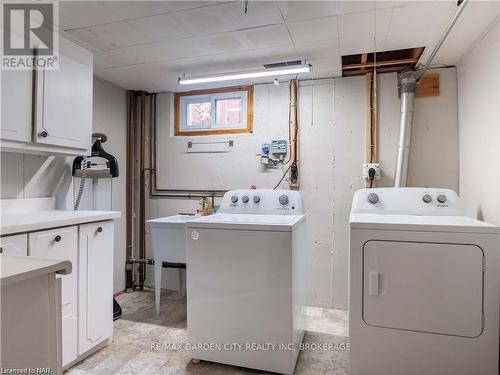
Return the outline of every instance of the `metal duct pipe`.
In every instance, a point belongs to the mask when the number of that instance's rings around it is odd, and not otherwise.
[[[443,34],[436,45],[434,49],[430,55],[422,70],[419,71],[417,78],[417,83],[419,83],[421,79],[430,66],[436,55],[451,31],[456,22],[466,6],[469,0],[463,0],[454,16],[446,28]]]
[[[399,74],[399,83],[401,94],[401,102],[400,109],[401,113],[400,124],[400,134],[397,154],[395,175],[394,184],[395,187],[404,187],[407,183],[407,179],[411,141],[414,104],[417,77],[415,71],[407,71]]]

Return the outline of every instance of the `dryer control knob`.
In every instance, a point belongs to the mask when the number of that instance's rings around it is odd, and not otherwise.
[[[243,204],[244,203],[248,203],[249,199],[249,197],[247,196],[243,196],[242,199]]]
[[[432,196],[429,194],[425,194],[422,198],[422,199],[425,203],[429,203],[432,202]]]
[[[288,196],[284,194],[279,196],[279,203],[282,205],[284,205],[288,204],[289,200]]]
[[[448,200],[447,199],[446,195],[441,194],[441,196],[440,194],[437,198],[437,201],[440,203],[444,203]]]
[[[368,202],[372,204],[376,204],[379,200],[379,199],[378,195],[374,193],[370,193],[367,198]]]
[[[260,201],[260,197],[257,195],[256,194],[253,198],[253,202],[255,203],[259,203]]]
[[[235,195],[234,194],[231,198],[231,202],[233,203],[237,203],[238,201],[238,197]]]

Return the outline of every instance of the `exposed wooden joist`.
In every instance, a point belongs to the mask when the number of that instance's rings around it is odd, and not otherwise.
[[[368,68],[389,66],[398,65],[405,65],[412,64],[416,63],[419,60],[415,58],[407,58],[409,59],[404,59],[388,61],[383,61],[375,63],[366,63],[346,65],[342,67],[345,70],[357,69]]]

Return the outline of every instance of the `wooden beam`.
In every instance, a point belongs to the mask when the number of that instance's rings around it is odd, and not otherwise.
[[[398,65],[409,64],[413,64],[419,61],[415,58],[407,58],[409,59],[405,59],[377,62],[376,64],[372,63],[366,63],[345,65],[341,68],[344,70],[356,69],[367,68],[373,68],[374,66],[379,67]]]

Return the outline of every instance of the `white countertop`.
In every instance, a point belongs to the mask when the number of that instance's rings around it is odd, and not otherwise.
[[[65,275],[72,273],[72,265],[70,261],[53,260],[49,259],[44,259],[33,257],[21,256],[17,256],[2,254],[0,257],[0,284],[3,286],[19,282],[42,275],[55,272],[56,273]]]
[[[107,220],[116,219],[121,217],[121,213],[114,211],[82,211],[60,210],[49,210],[45,211],[28,212],[14,213],[5,213],[0,216],[0,235],[4,235],[41,230],[52,228],[74,225],[85,223]]]

